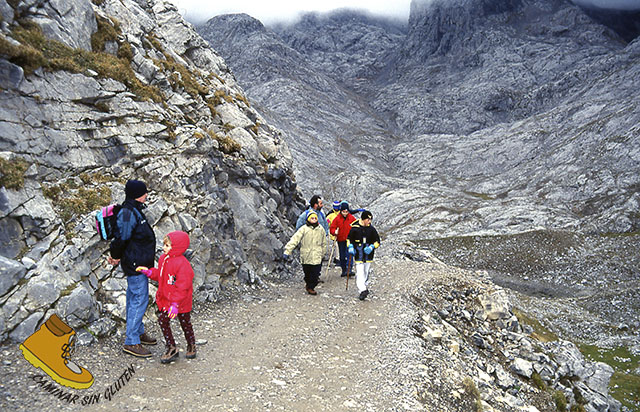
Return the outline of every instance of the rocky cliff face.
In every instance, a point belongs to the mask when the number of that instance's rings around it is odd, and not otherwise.
[[[359,72],[368,72],[381,63],[379,58],[390,50],[380,45],[375,41],[361,38],[382,36],[390,49],[399,39],[398,34],[388,34],[376,25],[372,34],[368,31],[365,18],[360,18],[356,24],[358,33],[353,35],[352,41],[336,40],[343,35],[342,13],[334,17],[339,20],[309,17],[293,27],[268,29],[248,15],[217,16],[197,29],[227,60],[250,95],[268,119],[282,130],[295,158],[294,169],[307,198],[319,190],[328,200],[343,190],[350,192],[357,189],[352,180],[353,172],[374,174],[387,167],[385,142],[393,139],[384,117],[373,111],[368,102],[342,83],[345,78],[358,81]],[[341,59],[340,69],[331,70],[334,59]],[[311,59],[304,53],[312,50],[317,59]],[[321,45],[323,51],[314,51],[317,44]],[[344,52],[343,47],[350,47],[351,53]],[[328,34],[320,35],[326,29]]]
[[[353,202],[370,205],[386,229],[415,238],[417,231],[428,238],[473,233],[516,233],[540,226],[609,231],[633,231],[637,226],[636,171],[637,75],[637,42],[628,43],[568,1],[459,1],[413,1],[407,30],[343,12],[327,16],[308,16],[290,27],[260,28],[269,41],[254,37],[229,40],[228,33],[239,33],[238,27],[254,27],[247,17],[218,16],[197,29],[222,53],[256,101],[270,107],[271,120],[281,126],[292,145],[298,168],[319,173],[325,179],[311,187],[324,189],[326,195],[347,198]],[[273,65],[305,70],[309,75],[294,77],[273,73]],[[330,154],[322,167],[315,167],[308,159],[308,149]],[[272,85],[285,82],[295,87],[295,95],[276,89]],[[233,49],[248,50],[263,60],[251,60]],[[300,102],[312,101],[311,110]],[[322,85],[315,81],[321,75]]]
[[[291,221],[302,207],[292,170],[292,157],[278,130],[270,126],[248,101],[221,57],[182,19],[174,6],[164,1],[147,0],[101,1],[31,1],[15,2],[0,0],[1,25],[0,42],[0,155],[2,186],[0,193],[0,340],[21,341],[32,333],[40,321],[55,311],[73,327],[88,325],[90,331],[99,336],[113,330],[115,320],[124,318],[126,279],[105,262],[108,243],[96,236],[91,211],[110,203],[124,200],[123,183],[131,177],[146,181],[151,193],[147,216],[155,229],[159,248],[164,234],[179,229],[190,233],[197,300],[214,300],[225,285],[258,283],[276,270],[283,242],[290,234]]]

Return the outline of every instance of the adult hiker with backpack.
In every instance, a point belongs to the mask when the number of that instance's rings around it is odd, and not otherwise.
[[[330,227],[330,234],[336,236],[338,246],[340,261],[340,265],[342,270],[341,275],[343,277],[350,275],[349,271],[353,267],[351,257],[347,250],[347,241],[351,228],[351,224],[355,222],[356,218],[349,212],[349,206],[347,202],[342,202],[340,205],[340,211],[333,220]]]
[[[313,295],[318,295],[314,288],[317,286],[321,270],[323,257],[327,246],[327,239],[324,230],[319,223],[318,215],[315,210],[310,210],[306,212],[307,217],[305,225],[299,228],[294,234],[286,245],[283,257],[287,261],[295,248],[300,244],[300,258],[303,268],[305,283],[305,288],[308,294]]]
[[[142,320],[147,308],[149,295],[148,278],[143,274],[135,270],[139,266],[153,267],[155,259],[156,237],[143,212],[148,195],[148,191],[144,182],[137,180],[128,180],[125,186],[125,194],[126,198],[117,214],[117,224],[115,228],[113,239],[110,244],[110,255],[107,260],[113,265],[120,265],[127,279],[126,305],[126,335],[123,352],[138,357],[148,357],[152,356],[151,352],[142,345],[155,345],[158,341],[146,334]]]
[[[313,211],[317,214],[318,222],[322,227],[325,231],[325,234],[329,235],[329,226],[327,222],[326,217],[322,211],[323,203],[323,198],[319,195],[313,195],[309,202],[309,208],[302,212],[299,216],[296,223],[296,231],[306,224],[307,216],[308,218],[308,212]]]
[[[349,254],[353,255],[356,267],[356,282],[359,292],[359,299],[363,300],[368,296],[369,292],[368,288],[369,282],[370,265],[373,260],[375,251],[380,245],[380,238],[378,232],[371,224],[373,216],[368,210],[362,212],[360,219],[352,224],[348,237],[347,244]]]

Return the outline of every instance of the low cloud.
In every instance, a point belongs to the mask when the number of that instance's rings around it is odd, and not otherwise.
[[[640,0],[572,0],[574,4],[580,5],[584,7],[595,7],[604,9],[627,10],[640,10]]]
[[[217,15],[233,13],[245,13],[257,19],[266,24],[296,20],[301,14],[309,12],[325,12],[345,8],[365,11],[373,15],[388,17],[407,21],[409,16],[409,8],[411,0],[400,2],[390,2],[386,0],[313,0],[302,2],[298,0],[274,0],[267,2],[260,0],[236,0],[223,2],[207,0],[168,0],[173,3],[187,20],[195,24],[200,24]]]

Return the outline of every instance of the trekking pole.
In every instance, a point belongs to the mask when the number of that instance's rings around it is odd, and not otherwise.
[[[332,262],[333,254],[335,249],[336,241],[334,241],[332,245],[332,246],[329,259],[325,273],[325,279],[328,274],[329,267],[332,265],[333,261]]]

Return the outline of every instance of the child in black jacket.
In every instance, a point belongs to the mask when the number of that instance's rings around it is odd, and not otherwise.
[[[368,289],[370,266],[373,260],[375,251],[380,245],[380,238],[378,232],[371,224],[372,220],[372,213],[366,210],[362,212],[360,219],[352,224],[347,241],[349,254],[354,255],[356,271],[356,282],[359,292],[359,299],[364,300],[369,293]]]

